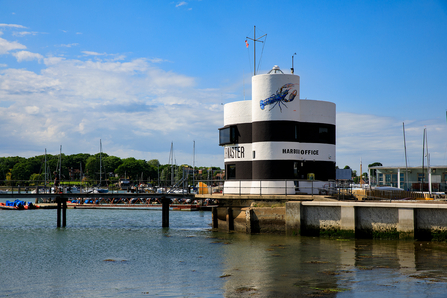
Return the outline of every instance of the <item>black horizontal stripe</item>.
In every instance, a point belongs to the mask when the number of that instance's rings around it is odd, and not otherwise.
[[[236,162],[227,162],[225,163],[225,167],[226,179],[229,180],[237,179],[238,180],[246,180],[244,179],[251,180],[252,178],[252,162],[250,161],[240,161]],[[233,172],[231,168],[231,167],[235,167],[234,169],[234,173],[231,172]]]
[[[307,173],[315,173],[315,180],[320,180],[324,181],[331,180],[335,180],[335,163],[328,161],[316,161],[284,160],[262,160],[260,161],[225,162],[225,167],[227,176],[227,180],[239,180],[250,179],[254,180],[275,179],[285,179],[289,180],[300,179],[307,179]],[[234,177],[229,177],[229,166],[234,167]]]
[[[245,123],[227,126],[225,127],[235,126],[237,143],[271,142],[288,142],[311,143],[335,144],[336,140],[336,129],[335,125],[323,123],[297,122],[296,121],[258,121],[260,122]]]

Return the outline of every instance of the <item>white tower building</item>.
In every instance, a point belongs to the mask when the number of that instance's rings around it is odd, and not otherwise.
[[[226,177],[224,188],[224,194],[293,194],[301,187],[300,191],[309,193],[310,189],[304,189],[309,180],[321,181],[315,185],[315,189],[331,180],[335,180],[335,104],[330,102],[299,99],[300,91],[300,77],[293,74],[285,74],[276,66],[267,74],[252,76],[252,100],[228,103],[224,107],[224,127],[219,129],[219,145],[224,146],[224,158]]]

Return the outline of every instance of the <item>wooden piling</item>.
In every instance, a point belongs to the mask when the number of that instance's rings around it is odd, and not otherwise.
[[[227,207],[226,221],[227,225],[227,230],[230,231],[234,230],[234,226],[233,209],[231,207]]]
[[[56,197],[56,200],[55,198],[57,205],[57,227],[60,228],[61,226],[61,201],[60,197]]]
[[[168,228],[169,226],[169,211],[170,199],[163,197],[162,199],[161,197],[162,207],[162,227],[165,228],[165,227]]]
[[[67,204],[65,198],[62,203],[62,227],[66,227],[66,216]]]
[[[212,207],[212,228],[214,229],[218,229],[218,210],[217,212],[218,208],[216,207]]]

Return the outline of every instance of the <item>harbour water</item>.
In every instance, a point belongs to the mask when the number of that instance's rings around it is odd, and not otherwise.
[[[56,228],[56,210],[0,211],[0,297],[280,297],[447,297],[447,244],[432,242],[373,240],[351,240],[275,235],[254,235],[214,232],[210,230],[211,212],[170,212],[170,229],[161,229],[161,210],[92,210],[68,209],[67,214],[67,228]]]

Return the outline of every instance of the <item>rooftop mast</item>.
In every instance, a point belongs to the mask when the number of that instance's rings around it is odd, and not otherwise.
[[[258,38],[256,38],[256,26],[254,26],[254,36],[253,38],[247,37],[246,38],[254,41],[254,77],[256,74],[256,43],[257,41],[262,42],[264,41],[260,41],[260,39],[268,35],[266,34],[265,34]]]

